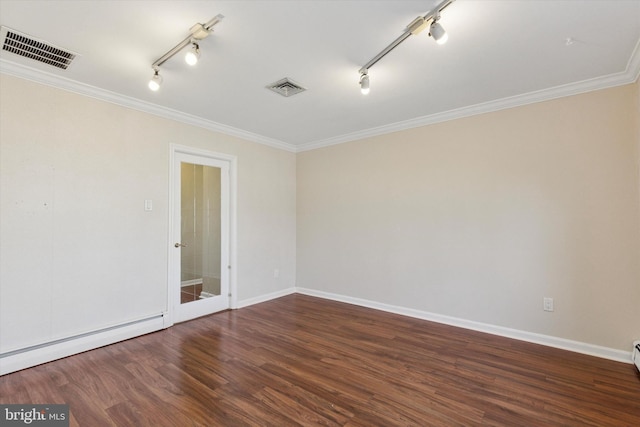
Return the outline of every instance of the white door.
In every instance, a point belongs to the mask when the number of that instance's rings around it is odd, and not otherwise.
[[[171,207],[169,262],[169,297],[173,322],[180,322],[230,308],[230,161],[225,159],[214,153],[209,153],[184,147],[172,146]]]

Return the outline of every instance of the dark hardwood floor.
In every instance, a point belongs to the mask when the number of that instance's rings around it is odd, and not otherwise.
[[[467,425],[522,426],[640,426],[640,377],[634,366],[331,301],[299,295],[292,295],[235,311],[228,311],[177,325],[169,329],[0,377],[0,403],[70,403],[71,426],[278,426],[303,425],[366,426],[444,426]]]

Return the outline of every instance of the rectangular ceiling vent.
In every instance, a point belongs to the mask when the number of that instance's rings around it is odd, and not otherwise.
[[[36,39],[30,36],[5,27],[1,27],[2,50],[49,65],[65,70],[71,65],[77,54],[54,46],[47,42]]]
[[[304,87],[294,82],[290,79],[286,77],[265,87],[283,96],[289,97],[302,92],[306,90]]]

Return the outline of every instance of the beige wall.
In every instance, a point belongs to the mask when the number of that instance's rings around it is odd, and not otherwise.
[[[640,339],[640,202],[638,109],[638,83],[491,113],[306,152],[297,155],[297,287],[301,287],[628,351],[633,339]],[[541,309],[543,296],[555,299],[555,311],[549,314]]]
[[[638,143],[636,153],[637,151],[638,167],[638,190],[640,193],[640,114],[635,114],[635,119],[637,138]],[[640,79],[638,79],[635,84],[636,90],[636,95],[637,93],[636,100],[635,108],[631,111],[640,112]],[[638,260],[638,264],[640,264],[640,257]],[[638,220],[640,223],[640,214]]]
[[[158,313],[166,309],[168,230],[169,144],[174,143],[238,156],[237,255],[238,300],[242,301],[293,287],[295,283],[295,154],[147,114],[6,75],[0,75],[0,353]],[[144,199],[153,199],[153,212],[144,212]],[[274,267],[281,271],[277,281],[273,276]]]
[[[0,74],[0,351],[6,351],[147,315],[166,308],[169,147],[170,142],[238,156],[238,300],[245,300],[297,286],[629,351],[631,341],[640,337],[640,263],[640,85],[630,85],[463,119],[298,154],[294,154]],[[556,309],[552,314],[541,311],[543,296],[554,297]],[[142,210],[145,198],[155,201],[152,213]],[[275,267],[281,271],[278,280],[273,277]]]

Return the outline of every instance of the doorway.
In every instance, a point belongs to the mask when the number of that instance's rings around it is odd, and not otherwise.
[[[169,277],[169,311],[173,324],[231,308],[233,292],[232,257],[234,243],[232,237],[234,188],[235,178],[235,157],[176,145],[171,145],[170,202]]]

